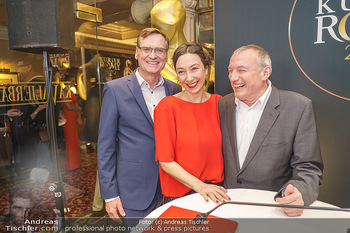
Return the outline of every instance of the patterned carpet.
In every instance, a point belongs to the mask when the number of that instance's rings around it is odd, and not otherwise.
[[[96,179],[96,171],[97,167],[96,160],[96,152],[88,153],[84,146],[82,146],[81,153],[82,163],[82,167],[73,171],[68,171],[64,169],[65,159],[63,155],[59,156],[61,170],[67,206],[71,217],[89,216],[91,213],[92,204]],[[42,185],[35,184],[30,182],[30,170],[22,171],[22,174],[17,175],[17,179],[15,185],[14,185],[7,181],[8,177],[0,177],[1,184],[0,185],[0,214],[3,216],[8,214],[8,193],[13,188],[20,192],[27,192],[30,188],[40,196],[43,203],[48,204],[54,208],[56,208],[54,193],[48,191],[48,185],[53,182],[53,178],[51,177]]]

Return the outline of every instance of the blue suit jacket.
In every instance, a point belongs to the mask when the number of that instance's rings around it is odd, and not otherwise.
[[[102,104],[99,128],[98,149],[97,153],[99,178],[101,194],[102,199],[106,199],[120,196],[124,208],[138,210],[144,210],[149,206],[155,196],[157,184],[159,179],[159,166],[155,161],[155,149],[154,128],[153,121],[147,107],[139,84],[136,77],[135,73],[106,83],[102,95]],[[179,86],[171,81],[164,79],[164,84],[167,96],[175,94],[180,91]],[[118,148],[116,152],[116,139],[118,139]]]

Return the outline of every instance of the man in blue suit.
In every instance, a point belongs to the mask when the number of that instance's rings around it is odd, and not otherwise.
[[[120,222],[119,214],[123,217],[133,217],[142,218],[149,214],[160,202],[162,197],[159,181],[159,166],[155,160],[155,146],[153,116],[154,109],[160,100],[166,96],[175,94],[181,90],[178,85],[163,78],[160,74],[168,59],[167,53],[169,46],[168,38],[156,28],[146,28],[140,34],[137,40],[137,46],[135,56],[140,66],[133,74],[109,82],[105,84],[102,96],[102,104],[99,128],[98,149],[97,153],[99,178],[102,199],[106,201],[106,210],[110,217]],[[128,227],[137,224],[129,218],[124,218],[124,222]],[[118,148],[116,152],[116,140],[118,140]]]

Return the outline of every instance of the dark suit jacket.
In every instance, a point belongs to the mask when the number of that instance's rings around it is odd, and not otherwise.
[[[298,188],[304,199],[305,205],[309,205],[317,199],[320,185],[322,181],[322,174],[323,166],[318,139],[314,112],[311,100],[299,94],[287,91],[282,91],[272,86],[272,91],[262,115],[253,138],[242,168],[239,167],[236,139],[235,100],[234,93],[229,94],[219,100],[219,110],[221,127],[223,139],[223,150],[225,169],[224,187],[229,188],[250,188],[274,191],[277,191],[290,184]]]
[[[102,104],[99,128],[98,149],[97,155],[100,186],[102,199],[107,199],[120,196],[124,207],[129,209],[138,210],[143,210],[147,208],[154,198],[159,177],[159,166],[155,161],[155,150],[154,127],[152,119],[148,110],[139,84],[134,72],[131,75],[105,83],[102,98]],[[168,80],[164,79],[164,84],[167,95],[173,95],[180,91],[178,85]],[[118,150],[116,153],[116,140],[118,137]]]
[[[100,89],[102,93],[102,91],[104,86],[104,84],[96,84],[95,86],[91,88],[87,96],[87,99],[84,105],[83,111],[86,118],[84,126],[80,135],[80,140],[91,142],[97,142],[98,137],[98,133],[100,114],[101,105],[100,102]]]

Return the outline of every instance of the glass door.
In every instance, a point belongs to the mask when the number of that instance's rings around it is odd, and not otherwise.
[[[103,201],[94,195],[100,191],[95,187],[97,173],[96,152],[97,135],[103,85],[106,81],[119,78],[133,71],[138,66],[134,57],[137,36],[141,30],[150,25],[138,25],[131,19],[131,1],[127,0],[118,1],[108,0],[74,0],[71,10],[67,8],[63,10],[74,12],[74,20],[67,24],[74,24],[74,38],[75,46],[74,51],[48,52],[48,69],[51,76],[55,121],[55,136],[57,155],[53,154],[52,139],[47,139],[47,127],[46,106],[47,92],[45,88],[45,78],[42,54],[9,49],[8,25],[10,25],[7,17],[6,4],[11,1],[0,0],[0,156],[0,199],[0,213],[4,218],[3,228],[23,223],[28,216],[46,208],[52,219],[58,216],[65,217],[65,226],[72,224],[66,217],[88,217],[94,214],[93,204]],[[55,163],[58,163],[59,177],[55,177]],[[59,192],[52,192],[61,184],[63,189]],[[12,215],[17,215],[18,222],[12,220]],[[57,199],[60,199],[62,206],[57,206]],[[21,203],[16,202],[17,197],[21,198]],[[44,3],[61,1],[48,0]],[[23,209],[22,215],[17,209]],[[59,225],[55,221],[52,227]],[[56,6],[61,10],[62,5]]]

